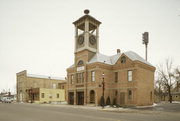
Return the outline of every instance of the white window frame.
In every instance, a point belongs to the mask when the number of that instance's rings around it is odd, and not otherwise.
[[[130,88],[128,91],[128,100],[133,100],[133,92]],[[131,95],[129,95],[129,91],[131,91]]]
[[[91,81],[94,82],[95,82],[95,71],[91,71]]]
[[[74,82],[74,76],[72,74],[70,77],[70,83],[73,84]]]
[[[57,87],[57,86],[54,82],[52,85],[53,90],[54,89],[58,88]]]
[[[128,74],[127,75],[129,83],[130,82],[132,81],[133,73],[133,71],[132,70],[128,70]]]

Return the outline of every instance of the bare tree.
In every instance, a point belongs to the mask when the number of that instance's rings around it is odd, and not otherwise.
[[[165,64],[162,64],[158,66],[158,74],[161,79],[161,81],[164,86],[165,89],[166,87],[169,98],[169,102],[172,103],[172,99],[171,90],[174,83],[174,77],[173,73],[174,73],[173,69],[173,65],[171,64],[173,64],[171,59],[166,59],[165,62]]]
[[[178,90],[180,87],[179,88],[180,84],[179,86],[180,82],[180,68],[178,66],[175,70],[174,75],[176,82],[176,86],[175,87],[177,92]]]
[[[161,99],[159,100],[162,100],[163,94],[163,86],[162,82],[160,78],[158,78],[155,82],[155,91],[156,95]]]

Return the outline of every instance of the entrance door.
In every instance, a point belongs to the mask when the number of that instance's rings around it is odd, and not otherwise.
[[[84,92],[77,92],[77,104],[80,105],[84,105]]]
[[[125,92],[121,92],[120,95],[120,105],[124,105],[125,103]]]
[[[90,93],[90,103],[94,104],[95,102],[95,94],[94,90],[91,90]]]
[[[73,105],[74,103],[74,92],[69,92],[69,104]]]

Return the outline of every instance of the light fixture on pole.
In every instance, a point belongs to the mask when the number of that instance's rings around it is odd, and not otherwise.
[[[102,77],[103,81],[102,79],[102,108],[104,108],[104,102],[105,104],[104,97],[104,92],[105,88],[104,75],[105,75],[103,71]]]
[[[141,35],[143,35],[142,38],[142,40],[143,38],[142,43],[145,44],[145,58],[147,62],[147,46],[149,42],[149,33],[147,32],[145,32]]]

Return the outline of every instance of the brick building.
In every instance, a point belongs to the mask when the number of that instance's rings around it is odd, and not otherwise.
[[[17,102],[30,102],[41,103],[45,102],[47,103],[55,101],[57,102],[60,101],[65,101],[65,100],[66,80],[63,78],[54,77],[38,75],[30,74],[28,74],[26,70],[25,70],[16,74],[17,78]]]
[[[155,67],[134,52],[130,51],[126,52],[122,52],[118,48],[116,54],[112,56],[107,56],[99,53],[99,25],[102,23],[93,17],[88,14],[90,12],[87,10],[85,10],[85,15],[83,16],[73,23],[75,26],[75,43],[74,60],[74,64],[67,69],[67,94],[66,92],[68,104],[80,105],[89,104],[100,105],[100,99],[104,94],[105,103],[109,103],[112,104],[129,106],[134,105],[149,105],[153,104],[154,96],[154,77]]]

